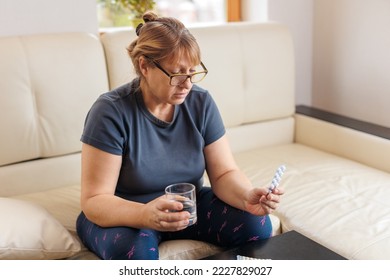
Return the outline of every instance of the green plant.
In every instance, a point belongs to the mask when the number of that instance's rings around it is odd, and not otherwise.
[[[154,8],[156,3],[152,0],[113,0],[116,2],[120,4],[124,9],[129,11],[132,15],[132,19],[142,19],[142,15],[147,11],[155,9]]]
[[[100,27],[121,26],[126,26],[131,25],[135,28],[142,20],[142,16],[145,12],[150,10],[154,10],[156,5],[155,1],[151,0],[96,0],[99,6],[102,11],[99,19],[99,23]]]

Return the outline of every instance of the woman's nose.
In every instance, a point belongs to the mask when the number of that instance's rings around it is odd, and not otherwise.
[[[180,85],[180,87],[187,88],[188,88],[188,89],[192,87],[192,83],[189,75],[186,80]]]

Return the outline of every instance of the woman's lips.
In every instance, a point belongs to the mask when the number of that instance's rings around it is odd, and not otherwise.
[[[173,95],[177,98],[184,98],[189,94],[187,93],[176,93]]]

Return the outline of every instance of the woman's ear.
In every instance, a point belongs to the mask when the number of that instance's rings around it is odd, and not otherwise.
[[[149,62],[147,60],[144,56],[140,56],[138,60],[139,67],[140,71],[143,76],[146,76],[148,73]]]

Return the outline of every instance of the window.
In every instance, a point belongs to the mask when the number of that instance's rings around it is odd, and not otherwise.
[[[179,19],[186,25],[208,24],[223,23],[227,21],[227,15],[226,0],[155,0],[156,5],[155,8],[156,13],[161,16],[171,16]],[[128,13],[118,4],[119,0],[97,0],[97,6],[99,26],[100,28],[109,27],[123,27],[131,25]]]

